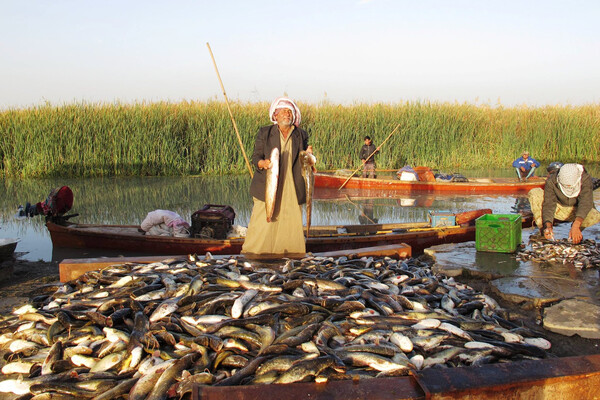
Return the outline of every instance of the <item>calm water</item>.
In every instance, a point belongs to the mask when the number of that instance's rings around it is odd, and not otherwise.
[[[43,202],[53,187],[68,185],[74,192],[74,204],[70,213],[80,214],[73,221],[84,223],[111,224],[140,224],[148,212],[160,209],[175,211],[190,223],[191,214],[205,204],[224,204],[232,206],[236,213],[235,224],[246,226],[250,218],[252,200],[248,192],[250,180],[249,176],[222,176],[218,177],[158,177],[136,178],[62,179],[28,180],[23,181],[3,180],[0,196],[0,238],[20,238],[16,252],[25,253],[20,257],[30,260],[61,260],[65,258],[118,255],[105,252],[100,253],[83,250],[67,251],[53,248],[42,216],[20,219],[15,217],[18,204]],[[365,215],[381,223],[426,221],[429,211],[463,211],[489,207],[496,213],[511,213],[513,207],[524,199],[511,196],[435,196],[429,195],[413,196],[364,198],[360,192],[342,190],[337,198],[324,200],[325,193],[317,190],[313,207],[312,225],[353,224],[366,223]],[[507,176],[507,171],[468,171],[468,176]],[[595,196],[596,204],[600,204],[600,194],[598,190]]]

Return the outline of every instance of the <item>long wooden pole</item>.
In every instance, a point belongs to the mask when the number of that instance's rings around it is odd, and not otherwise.
[[[210,46],[208,42],[206,44],[210,53],[217,76],[225,99],[228,111],[230,115],[237,137],[240,147],[248,169],[251,177],[253,177],[253,172],[248,158],[245,151],[233,114],[231,110],[227,95],[217,67],[217,65]]]
[[[373,151],[365,161],[365,163],[373,156],[394,133],[399,129],[400,125],[399,123],[396,127],[387,137],[376,149],[377,150]],[[337,190],[341,190],[346,184],[363,165],[362,165],[352,172],[352,173],[346,180]]]

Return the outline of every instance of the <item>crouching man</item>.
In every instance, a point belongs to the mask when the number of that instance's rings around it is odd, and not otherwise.
[[[582,165],[578,164],[564,164],[557,173],[548,175],[544,189],[538,188],[532,189],[528,195],[535,222],[540,229],[540,233],[548,240],[554,240],[553,229],[553,220],[564,221],[572,221],[569,238],[574,244],[580,243],[582,239],[582,229],[600,222],[600,212],[595,209],[593,199],[593,188],[591,178]]]

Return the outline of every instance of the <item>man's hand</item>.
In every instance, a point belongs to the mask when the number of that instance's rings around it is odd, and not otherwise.
[[[525,167],[521,166],[523,167],[520,167],[520,169],[522,172],[526,172],[526,171]]]
[[[366,163],[366,159],[361,159],[362,164],[365,164]]]
[[[544,235],[545,239],[554,241],[553,228],[552,224],[546,224],[546,226],[544,230]]]
[[[312,145],[308,145],[310,146],[307,146],[306,152],[310,154],[313,154],[313,149]]]
[[[259,168],[264,169],[269,169],[271,166],[270,160],[260,160],[258,163]]]
[[[569,234],[569,238],[572,242],[573,244],[577,244],[581,242],[582,238],[581,228],[580,230],[581,222],[577,218],[573,223],[570,230]]]

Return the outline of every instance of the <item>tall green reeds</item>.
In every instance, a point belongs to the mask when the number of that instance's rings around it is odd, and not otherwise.
[[[219,102],[194,102],[166,103],[132,104],[76,104],[60,106],[45,105],[28,109],[12,109],[0,112],[0,174],[7,177],[98,176],[206,175],[246,173],[246,166],[225,103]],[[377,158],[378,168],[398,168],[406,164],[428,166],[441,169],[479,168],[492,166],[507,167],[525,148],[539,161],[555,161],[600,162],[600,105],[540,107],[493,107],[458,104],[417,102],[393,104],[357,104],[346,106],[327,103],[315,104],[300,104],[303,116],[302,127],[308,132],[318,160],[318,169],[356,168],[359,164],[358,154],[364,135],[370,135],[378,146],[399,123],[401,128],[382,148]],[[270,124],[267,114],[269,103],[234,103],[232,108],[248,158],[252,154],[255,135],[259,127]]]

